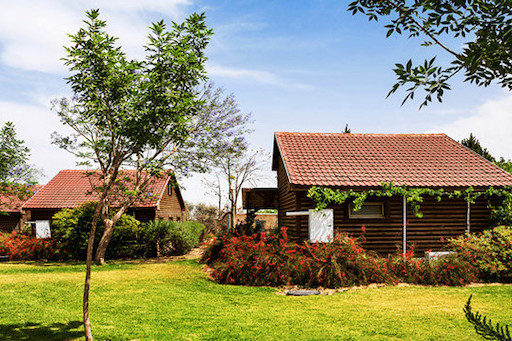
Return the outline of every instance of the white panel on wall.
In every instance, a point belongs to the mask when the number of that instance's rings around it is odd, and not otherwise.
[[[334,221],[333,209],[325,209],[320,211],[312,210],[309,211],[309,242],[328,242],[332,240],[333,236],[333,219]]]
[[[48,220],[36,220],[36,238],[47,238],[51,237],[50,226],[50,221]]]

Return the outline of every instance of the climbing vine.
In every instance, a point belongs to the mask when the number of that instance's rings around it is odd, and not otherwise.
[[[469,187],[464,190],[459,190],[447,191],[442,188],[438,189],[411,187],[407,187],[405,184],[400,186],[395,185],[392,183],[381,183],[382,188],[377,190],[370,189],[366,191],[358,192],[351,189],[343,191],[339,190],[334,190],[330,188],[313,186],[309,190],[307,196],[315,201],[317,210],[325,209],[330,204],[342,204],[346,202],[351,202],[353,206],[353,211],[359,211],[362,207],[368,197],[391,197],[396,196],[405,197],[407,203],[411,208],[413,215],[422,219],[421,204],[425,197],[430,197],[439,202],[444,198],[452,199],[455,198],[462,198],[470,204],[474,204],[479,197],[483,196],[488,199],[492,197],[497,197],[499,202],[498,206],[493,206],[489,200],[488,207],[491,208],[496,222],[500,224],[510,224],[512,221],[512,185],[497,189],[490,187],[484,191],[475,191],[473,187]]]

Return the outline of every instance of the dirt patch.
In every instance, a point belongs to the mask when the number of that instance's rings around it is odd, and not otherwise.
[[[369,285],[363,286],[345,287],[333,289],[320,287],[312,289],[317,290],[320,292],[320,295],[333,295],[333,294],[347,291],[351,290],[374,289],[382,287],[387,286],[387,284],[371,284]],[[289,291],[305,289],[298,286],[286,286],[284,287],[276,288],[276,295],[285,295]]]
[[[204,251],[205,247],[201,246],[191,250],[190,252],[184,255],[176,256],[157,257],[153,258],[143,259],[127,259],[122,261],[127,261],[131,263],[140,264],[147,264],[166,263],[174,261],[199,259]]]

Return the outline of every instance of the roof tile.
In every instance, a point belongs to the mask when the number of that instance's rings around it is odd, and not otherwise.
[[[96,176],[87,176],[88,170],[61,170],[55,177],[23,205],[24,209],[49,208],[73,208],[78,206],[85,202],[97,200],[98,197],[96,193],[91,193],[91,181],[96,187],[99,183],[99,178]],[[137,207],[156,207],[166,187],[167,182],[169,178],[168,175],[151,182],[146,190],[147,197],[143,200],[139,200],[136,204]],[[135,170],[121,170],[119,176],[126,176],[132,179],[135,179]],[[117,205],[114,201],[113,205]]]
[[[503,170],[444,134],[365,134],[276,132],[275,137],[292,184],[310,186],[315,185],[349,187],[380,187],[382,182],[419,187],[465,187],[469,186],[480,187],[512,185],[512,175]]]

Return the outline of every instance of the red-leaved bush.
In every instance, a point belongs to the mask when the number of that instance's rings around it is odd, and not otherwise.
[[[43,239],[35,238],[13,231],[11,234],[0,234],[0,255],[9,256],[9,260],[30,260],[53,259],[56,253],[55,243],[52,239],[48,238]]]
[[[393,283],[402,282],[431,285],[464,285],[476,280],[474,266],[460,257],[451,256],[435,262],[427,262],[413,257],[414,252],[410,251],[405,255],[399,254],[384,258],[366,251],[362,248],[360,240],[340,233],[330,243],[296,243],[288,240],[285,227],[279,235],[262,233],[251,236],[243,236],[227,235],[220,237],[208,247],[203,260],[213,268],[212,276],[218,281],[222,283],[262,286],[298,285],[308,287],[320,287],[332,288],[357,285],[366,285],[372,283]]]

